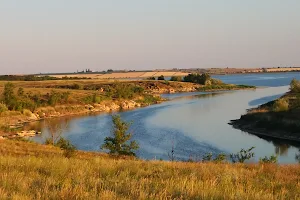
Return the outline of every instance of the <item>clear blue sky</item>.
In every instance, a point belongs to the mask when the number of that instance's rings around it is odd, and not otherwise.
[[[89,68],[93,70],[120,69],[186,68],[193,67],[201,68],[216,67],[258,67],[281,66],[300,66],[300,0],[294,0],[164,0],[51,0],[47,1],[35,0],[0,0],[0,74],[17,73],[61,72],[74,71]]]

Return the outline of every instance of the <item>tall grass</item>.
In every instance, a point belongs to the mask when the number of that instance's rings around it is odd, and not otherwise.
[[[294,165],[253,164],[199,163],[170,162],[160,161],[146,161],[110,158],[106,155],[93,153],[79,152],[75,158],[66,159],[58,148],[31,143],[8,141],[0,141],[0,198],[6,199],[300,199],[300,165]],[[29,156],[21,151],[26,149],[30,151],[41,151],[42,153]],[[1,146],[11,146],[12,150],[6,151]]]

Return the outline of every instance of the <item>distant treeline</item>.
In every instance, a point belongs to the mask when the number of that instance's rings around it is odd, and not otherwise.
[[[44,76],[26,75],[21,76],[19,75],[0,75],[0,81],[38,81],[55,80],[68,80],[85,79],[90,79],[92,78],[78,77],[69,77],[65,76],[61,78],[54,77],[50,76]]]

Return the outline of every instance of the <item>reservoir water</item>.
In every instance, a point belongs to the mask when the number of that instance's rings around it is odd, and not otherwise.
[[[169,159],[168,154],[174,147],[175,157],[179,160],[186,160],[190,158],[196,160],[206,153],[210,152],[217,154],[222,152],[227,153],[234,153],[238,151],[242,148],[249,148],[254,146],[255,160],[265,156],[278,155],[278,159],[280,163],[292,163],[296,162],[295,155],[298,151],[300,144],[283,141],[264,139],[233,128],[228,122],[233,119],[239,118],[248,109],[278,98],[283,94],[288,91],[290,81],[294,78],[300,79],[300,73],[278,73],[274,74],[248,74],[234,75],[214,76],[228,83],[264,86],[254,90],[215,92],[200,92],[190,93],[168,94],[162,95],[172,100],[160,104],[119,113],[124,120],[133,122],[130,130],[133,134],[133,139],[137,140],[140,145],[140,149],[137,152],[138,157],[145,159]],[[64,127],[62,136],[70,140],[78,149],[90,151],[100,151],[100,147],[106,137],[111,134],[112,123],[110,114],[101,114],[51,119],[52,124],[59,124]],[[45,122],[41,121],[28,125],[38,127],[42,130],[42,135],[34,137],[33,140],[39,142],[43,142],[47,136],[47,128],[45,128]]]

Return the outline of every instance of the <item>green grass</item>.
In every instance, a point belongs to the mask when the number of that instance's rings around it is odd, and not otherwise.
[[[64,158],[61,150],[55,147],[41,145],[19,141],[3,140],[0,144],[0,199],[300,199],[300,165],[249,164],[195,163],[156,161],[148,161],[112,158],[105,154],[82,152],[78,152],[76,156],[70,159]]]

